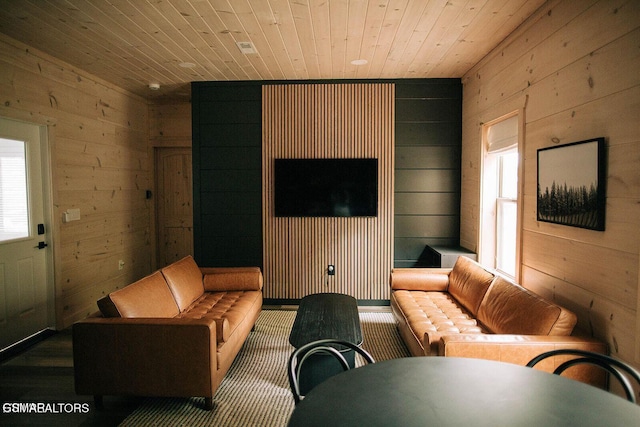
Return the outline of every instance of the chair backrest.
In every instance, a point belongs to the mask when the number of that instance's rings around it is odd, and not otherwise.
[[[531,360],[526,366],[532,367],[544,359],[555,356],[562,355],[573,355],[579,357],[565,361],[554,370],[553,374],[559,375],[567,369],[572,366],[585,363],[600,367],[615,377],[621,384],[625,392],[628,401],[636,403],[636,399],[634,389],[629,379],[629,377],[634,379],[640,385],[640,372],[629,365],[619,360],[603,354],[583,350],[573,349],[557,349],[540,354]]]
[[[345,357],[340,352],[339,347],[342,346],[354,351],[362,356],[367,363],[375,363],[374,359],[367,351],[352,343],[347,341],[335,339],[324,339],[311,342],[300,347],[293,352],[290,357],[288,363],[288,378],[292,393],[296,404],[298,404],[303,397],[301,393],[300,382],[300,373],[303,365],[312,355],[320,353],[330,355],[336,358],[344,371],[349,370],[350,366]]]

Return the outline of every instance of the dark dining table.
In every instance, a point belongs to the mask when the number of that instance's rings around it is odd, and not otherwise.
[[[333,376],[315,387],[295,408],[289,421],[289,426],[475,426],[536,426],[640,426],[640,407],[619,396],[583,383],[535,369],[507,363],[479,359],[440,357],[411,357],[390,360],[367,365]]]

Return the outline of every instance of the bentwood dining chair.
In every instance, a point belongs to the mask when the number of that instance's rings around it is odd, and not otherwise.
[[[578,357],[564,362],[557,367],[553,372],[553,374],[559,375],[567,369],[572,366],[585,363],[600,367],[616,378],[622,385],[628,401],[636,403],[636,399],[634,389],[629,378],[633,379],[640,385],[640,372],[629,365],[617,359],[603,354],[587,351],[575,349],[557,349],[540,354],[531,360],[526,366],[532,367],[544,359],[559,355],[573,355]]]
[[[334,339],[324,339],[311,342],[300,347],[293,352],[290,357],[288,363],[288,376],[289,382],[296,405],[302,400],[303,396],[300,385],[300,375],[304,363],[309,362],[309,358],[314,355],[322,354],[332,356],[337,360],[344,371],[350,370],[350,364],[340,350],[341,347],[354,351],[360,355],[368,363],[376,363],[371,354],[357,345],[347,341]]]

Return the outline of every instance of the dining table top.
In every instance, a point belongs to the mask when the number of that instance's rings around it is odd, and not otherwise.
[[[388,426],[392,425],[413,426],[581,426],[640,426],[640,407],[613,393],[570,379],[536,369],[508,363],[479,359],[443,357],[408,357],[370,364],[335,375],[315,387],[295,408],[289,421],[289,426]]]

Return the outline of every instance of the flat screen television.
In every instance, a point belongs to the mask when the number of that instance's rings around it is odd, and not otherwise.
[[[374,158],[342,158],[338,159],[275,159],[274,168],[274,216],[279,217],[373,217],[377,215],[378,181],[378,160]]]

